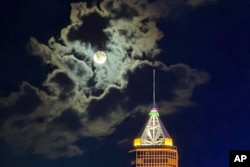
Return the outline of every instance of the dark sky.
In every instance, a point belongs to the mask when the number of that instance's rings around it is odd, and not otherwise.
[[[136,112],[136,106],[147,108],[151,105],[152,68],[148,66],[129,71],[124,78],[118,85],[128,81],[128,85],[118,89],[111,89],[102,100],[92,100],[86,110],[91,111],[86,118],[77,108],[62,108],[58,117],[54,112],[51,116],[52,120],[35,114],[34,121],[31,115],[40,106],[48,106],[45,100],[37,95],[36,88],[53,96],[44,83],[49,73],[59,67],[52,63],[45,64],[42,57],[32,55],[28,48],[30,37],[34,37],[40,42],[48,45],[48,40],[52,37],[59,38],[61,29],[69,25],[71,7],[69,1],[57,0],[25,0],[21,1],[8,1],[1,5],[0,84],[0,167],[7,167],[17,166],[24,167],[58,167],[66,167],[70,166],[79,167],[92,167],[117,166],[124,167],[128,166],[128,152],[132,147],[132,140],[140,130],[147,119],[145,112]],[[250,35],[250,0],[218,0],[214,2],[205,3],[195,6],[169,1],[170,11],[166,17],[157,18],[156,25],[164,35],[157,44],[163,50],[154,58],[169,67],[170,71],[165,71],[159,66],[156,70],[156,100],[159,104],[161,119],[173,139],[174,143],[178,148],[180,167],[229,167],[229,150],[250,150],[250,119],[250,67],[249,63],[250,49],[249,45]],[[107,19],[102,19],[97,15],[92,15],[92,19],[82,18],[86,23],[86,29],[78,30],[71,29],[70,40],[79,40],[88,42],[97,48],[105,48],[105,41],[112,40],[96,29],[105,27],[108,23]],[[82,150],[84,154],[72,156],[60,154],[57,158],[49,158],[49,154],[40,147],[54,147],[49,142],[54,133],[61,133],[65,131],[70,132],[65,135],[79,135],[73,138],[75,144]],[[61,92],[58,96],[59,101],[65,104],[76,96],[73,91],[78,83],[74,81],[62,70],[53,75],[49,83],[56,83]],[[128,115],[122,115],[123,119],[111,125],[116,130],[109,129],[104,132],[90,132],[97,131],[99,124],[91,123],[102,118],[112,123],[111,109],[118,106],[122,108]],[[23,93],[18,93],[17,100],[8,101],[8,107],[1,102],[7,100],[11,93],[20,91],[20,86],[24,80],[34,86],[24,86]],[[114,20],[120,17],[129,20],[132,14],[136,15],[134,10],[128,10],[124,7],[125,12],[112,11],[115,15]],[[99,96],[102,88],[93,87],[93,82],[99,84],[99,81],[89,80],[87,85],[95,96]],[[23,132],[26,127],[30,129],[30,133],[35,134],[33,140],[38,141],[30,144],[31,137],[21,137],[20,135],[30,135]],[[38,135],[44,124],[46,124],[47,131],[42,133],[42,141],[34,139]],[[61,147],[55,146],[56,152],[63,152],[69,147]],[[95,31],[95,36],[82,35],[86,31]],[[19,118],[11,124],[12,128],[6,128],[7,122]],[[80,59],[81,54],[74,50],[74,56]],[[56,138],[56,142],[62,141],[69,142],[68,138],[63,140]],[[90,73],[82,71],[83,78]],[[138,59],[148,59],[147,54]],[[188,101],[186,105],[181,98]],[[121,32],[126,36],[129,32]],[[81,119],[88,118],[86,122]],[[125,53],[130,53],[128,48]],[[175,94],[178,90],[181,94]],[[160,111],[167,109],[172,111]],[[18,127],[14,132],[14,126]],[[86,133],[78,132],[86,130]],[[87,61],[84,56],[83,61]],[[99,67],[90,67],[94,69]]]

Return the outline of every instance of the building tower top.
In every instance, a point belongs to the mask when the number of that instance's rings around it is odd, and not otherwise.
[[[153,106],[150,111],[149,114],[149,118],[146,124],[141,132],[138,137],[134,139],[134,146],[173,146],[173,144],[172,139],[161,121],[159,117],[159,114],[157,108],[155,104],[155,69],[153,69]]]
[[[159,117],[159,113],[155,104],[155,69],[153,69],[153,105],[149,113],[149,118],[145,125],[139,134],[134,140],[134,145],[133,149],[129,151],[130,159],[131,159],[130,163],[131,167],[178,167],[178,156],[177,147],[173,145],[172,139],[161,121]]]

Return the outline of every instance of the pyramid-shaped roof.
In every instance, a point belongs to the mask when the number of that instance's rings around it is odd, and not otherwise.
[[[137,140],[137,144],[135,143],[133,144],[137,145],[146,146],[165,145],[172,145],[172,140],[168,132],[164,126],[162,122],[159,117],[159,114],[156,107],[152,107],[149,114],[149,118],[147,122],[142,130],[139,135],[137,139],[135,139],[135,141]]]

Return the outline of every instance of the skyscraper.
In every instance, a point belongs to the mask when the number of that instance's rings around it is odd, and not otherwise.
[[[149,113],[149,118],[147,122],[142,130],[139,134],[134,140],[133,149],[129,151],[130,155],[131,162],[130,163],[132,167],[178,167],[178,154],[176,146],[173,145],[172,139],[160,119],[158,111],[155,105],[155,85],[153,80],[153,106]],[[153,72],[153,78],[155,78],[155,69]]]

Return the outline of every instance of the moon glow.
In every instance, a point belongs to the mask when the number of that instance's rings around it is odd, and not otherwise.
[[[105,52],[102,51],[98,51],[94,54],[93,58],[95,63],[100,64],[104,64],[106,61],[107,57],[105,53]]]

